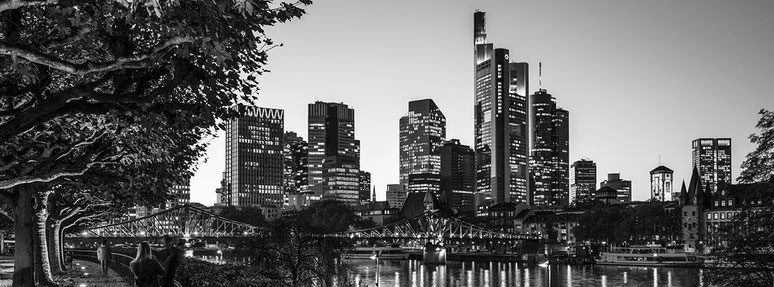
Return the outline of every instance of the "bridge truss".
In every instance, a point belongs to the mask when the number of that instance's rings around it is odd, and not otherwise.
[[[536,235],[524,235],[499,232],[469,223],[456,218],[443,216],[439,211],[435,211],[383,226],[366,229],[356,230],[334,234],[331,236],[344,237],[348,237],[354,239],[382,239],[401,240],[462,241],[512,241],[538,239]]]
[[[210,238],[243,236],[257,232],[259,227],[245,223],[225,218],[195,206],[184,204],[157,213],[127,221],[98,226],[88,229],[81,234],[84,237],[118,237],[122,238],[141,237],[160,237],[164,235],[169,235],[175,237],[185,237]]]

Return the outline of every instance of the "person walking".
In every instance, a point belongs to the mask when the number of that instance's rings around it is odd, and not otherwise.
[[[109,244],[107,240],[103,240],[101,244],[98,246],[97,251],[97,256],[101,266],[101,271],[103,275],[107,275],[108,267],[108,263],[110,259],[110,249]]]
[[[136,258],[130,263],[130,268],[134,276],[134,287],[159,287],[159,277],[164,275],[165,271],[161,264],[152,256],[149,242],[145,241],[139,244],[138,246]]]
[[[163,287],[174,287],[174,282],[176,270],[180,264],[181,260],[183,256],[183,251],[173,245],[173,239],[168,235],[164,235],[162,238],[162,242],[164,245],[164,249],[159,252],[159,258],[166,272],[160,279],[160,285]]]

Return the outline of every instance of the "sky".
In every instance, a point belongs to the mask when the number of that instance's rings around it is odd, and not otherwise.
[[[269,72],[260,77],[259,106],[285,109],[285,129],[307,138],[307,105],[316,101],[342,102],[355,109],[356,138],[361,141],[361,169],[371,172],[379,201],[384,199],[387,184],[398,183],[398,120],[408,112],[408,101],[432,98],[447,118],[447,139],[458,138],[465,144],[473,146],[473,11],[486,11],[488,41],[509,50],[511,59],[530,63],[530,94],[538,89],[538,61],[543,63],[543,85],[570,114],[570,163],[585,157],[596,162],[598,183],[615,171],[632,182],[632,200],[650,199],[649,171],[661,164],[673,169],[676,188],[691,175],[691,140],[706,137],[728,137],[732,139],[732,175],[738,177],[745,155],[754,149],[747,137],[755,131],[760,108],[774,109],[774,31],[774,0],[719,1],[715,0],[596,0],[504,1],[316,0],[302,18],[267,29],[267,33],[275,42],[284,44],[269,51]],[[191,183],[191,201],[213,205],[225,164],[224,131],[219,137],[210,139],[206,157],[201,159]]]

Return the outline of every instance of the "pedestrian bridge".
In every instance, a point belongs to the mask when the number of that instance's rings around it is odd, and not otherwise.
[[[336,237],[346,237],[354,239],[374,239],[397,240],[421,240],[465,242],[496,241],[502,242],[509,241],[535,240],[540,238],[536,235],[524,235],[499,232],[466,222],[462,220],[449,216],[444,215],[441,211],[430,211],[423,214],[387,225],[366,229],[354,230],[328,235]]]
[[[245,236],[259,231],[259,227],[223,217],[198,207],[187,204],[183,204],[157,213],[127,221],[101,225],[87,229],[80,234],[84,238],[147,238],[160,237],[164,235],[181,238],[225,238]]]

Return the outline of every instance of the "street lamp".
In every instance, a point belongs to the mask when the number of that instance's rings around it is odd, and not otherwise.
[[[376,252],[370,257],[371,259],[376,261],[376,272],[375,276],[376,282],[376,286],[379,286],[379,276],[380,272],[379,259],[381,251],[381,250],[377,252]]]

